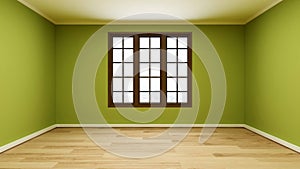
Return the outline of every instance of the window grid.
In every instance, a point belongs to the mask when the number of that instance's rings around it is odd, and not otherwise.
[[[159,59],[161,56],[161,36],[157,36],[153,37],[154,36],[143,35],[145,36],[140,36],[138,40],[140,42],[139,44],[139,48],[140,52],[139,53],[139,57],[142,58],[142,51],[146,52],[146,56],[148,56],[147,60],[141,61],[141,59],[139,63],[140,65],[140,69],[142,64],[146,64],[147,70],[146,69],[147,73],[146,75],[140,75],[138,80],[142,81],[142,79],[147,79],[148,85],[148,90],[146,91],[139,90],[141,91],[138,92],[142,93],[138,96],[142,96],[142,94],[146,94],[147,92],[147,101],[142,101],[142,98],[139,99],[139,103],[142,104],[156,104],[160,102],[155,102],[154,99],[153,94],[154,96],[157,91],[159,94],[159,100],[161,100],[162,95],[161,97],[160,91],[154,90],[154,88],[152,82],[157,78],[162,79],[160,78],[162,77],[153,75],[155,71],[154,66],[155,64],[159,64],[159,72],[161,68],[160,63],[161,62],[157,62],[153,61],[154,59],[154,50],[160,50],[158,51]],[[156,43],[152,43],[155,39],[159,41],[155,42],[160,44],[156,47],[152,45]],[[145,43],[147,40],[147,45],[144,44],[139,40],[143,40]],[[142,70],[140,70],[141,74]],[[159,89],[161,89],[160,87],[159,85]]]
[[[113,55],[112,50],[109,50],[109,68],[111,68],[113,63],[122,63],[122,76],[114,76],[111,69],[109,69],[109,91],[111,91],[111,85],[110,85],[112,78],[122,78],[122,103],[114,103],[112,99],[111,93],[109,92],[109,107],[116,107],[114,106],[122,107],[122,106],[126,107],[130,106],[141,107],[155,106],[159,107],[163,106],[170,107],[191,107],[191,76],[189,71],[185,76],[179,76],[179,64],[184,63],[187,67],[191,69],[191,33],[183,33],[184,35],[182,37],[182,33],[178,33],[178,35],[172,33],[168,36],[157,34],[132,34],[120,33],[122,34],[114,33],[110,33],[109,46],[112,46],[112,37],[122,37],[122,47],[117,48],[113,47],[112,49],[122,49],[122,62],[112,62],[112,57]],[[167,96],[168,92],[167,87],[167,78],[176,78],[176,91],[174,91],[176,94],[176,102],[172,103],[167,103],[167,97],[162,97],[163,95]],[[148,78],[148,91],[144,91],[148,93],[149,99],[147,103],[141,103],[139,99],[140,95],[140,78]],[[176,64],[176,76],[167,76],[167,71],[161,71],[167,69],[167,63],[172,63]],[[169,49],[176,49],[176,58],[175,62],[171,62],[167,61],[167,52],[161,52],[162,51],[166,51]],[[140,62],[139,53],[141,49],[149,49],[148,50],[148,54],[149,56],[147,60],[149,62]],[[127,62],[124,58],[124,50],[129,49],[133,50],[133,58],[132,62]],[[140,63],[148,64],[148,76],[144,77],[140,76]],[[160,91],[152,90],[151,83],[154,77],[160,79]],[[125,76],[125,63],[129,63],[133,64],[133,76]],[[124,80],[126,78],[133,78],[133,91],[126,90]],[[156,49],[160,50],[160,61],[161,62],[153,61],[152,56],[152,49]],[[124,43],[124,39],[127,37],[133,37],[133,48],[125,48]],[[176,38],[176,47],[171,48],[167,48],[167,38],[169,37]],[[139,38],[143,37],[147,37],[149,46],[146,48],[145,47],[141,48],[139,46]],[[133,92],[133,103],[124,103],[125,97],[126,92]],[[152,37],[160,37],[160,48],[152,48]],[[179,50],[186,50],[186,62],[179,61]],[[152,71],[154,70],[154,66],[151,64],[159,64],[160,70],[160,76],[153,76]],[[185,48],[179,47],[179,38],[185,37],[187,40],[186,45],[188,46]],[[187,82],[186,86],[186,90],[180,89],[179,84],[179,79],[186,79]],[[186,102],[180,103],[179,95],[187,94]],[[160,102],[154,103],[152,97],[159,95],[156,93],[160,93]]]
[[[184,76],[180,76],[180,72],[178,71],[185,69],[185,67],[182,68],[184,69],[180,69],[179,66],[183,66],[181,65],[184,64],[188,65],[188,58],[187,57],[186,62],[178,60],[180,56],[179,51],[183,50],[187,52],[189,47],[185,43],[186,47],[179,47],[180,43],[179,44],[179,39],[183,37],[178,36],[176,37],[168,37],[167,40],[167,44],[169,40],[172,42],[172,41],[176,41],[175,44],[175,47],[170,47],[167,45],[167,51],[171,51],[171,49],[176,56],[175,59],[175,61],[170,61],[168,57],[167,61],[168,59],[167,64],[171,65],[176,64],[176,71],[175,76],[171,75],[172,76],[168,75],[168,82],[166,83],[172,83],[172,81],[175,81],[176,87],[175,92],[173,88],[173,90],[167,90],[167,95],[171,95],[170,96],[170,97],[175,94],[175,100],[173,100],[173,102],[180,103],[189,102],[189,98],[183,99],[184,97],[184,95],[188,95],[188,91],[181,90],[179,84],[180,86],[179,81],[180,79],[187,78],[188,80],[188,73],[189,75],[188,69],[187,71],[188,66],[186,68],[187,74]],[[186,56],[188,56],[188,55],[186,52]],[[169,43],[172,45],[174,45],[174,44]],[[175,49],[175,54],[174,52]],[[170,57],[172,56],[171,54]],[[166,97],[169,98],[168,96]]]
[[[127,89],[125,88],[125,79],[134,78],[131,76],[127,76],[125,75],[126,69],[125,71],[125,66],[132,64],[132,66],[134,62],[129,60],[125,60],[125,51],[132,50],[131,52],[133,55],[133,38],[131,37],[121,37],[117,38],[122,40],[116,44],[116,45],[120,45],[120,47],[115,47],[115,41],[112,46],[112,51],[121,50],[121,62],[119,61],[113,61],[113,64],[120,64],[121,66],[122,72],[121,76],[115,75],[113,75],[113,79],[117,79],[121,79],[121,90],[115,90],[114,87],[118,84],[114,84],[115,80],[113,80],[112,84],[113,86],[113,98],[115,97],[114,95],[119,95],[121,92],[121,100],[118,101],[118,103],[123,103],[132,102],[129,95],[134,92],[133,90],[129,90],[128,88],[129,84],[126,84],[127,85]],[[125,47],[125,39],[128,38],[132,38],[132,47]],[[129,57],[130,59],[130,55],[129,53]]]

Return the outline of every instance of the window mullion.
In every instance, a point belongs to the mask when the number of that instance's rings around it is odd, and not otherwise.
[[[125,63],[124,54],[124,36],[122,39],[122,64],[121,62],[122,68],[122,103],[126,102],[125,101],[125,97],[124,94],[125,96],[124,83],[124,65],[125,67],[124,61]]]
[[[166,47],[167,44],[166,37],[165,35],[161,35],[161,58],[160,56],[161,62],[161,72],[160,70],[161,78],[161,103],[162,105],[166,105],[167,104],[166,100],[167,96],[167,51]]]
[[[177,47],[176,52],[176,72],[177,70],[176,75],[176,103],[180,102],[179,101],[178,96],[179,96],[179,92],[177,91],[179,91],[178,86],[178,77],[179,73],[178,66],[178,49],[179,51],[178,46],[178,37],[176,37],[176,49]]]
[[[151,57],[152,55],[151,50],[152,52],[151,47],[151,38],[149,35],[149,53],[148,64],[149,78],[148,76],[149,80],[148,82],[149,82],[148,86],[149,84],[149,89],[148,93],[149,97],[149,104],[151,104],[151,79],[152,81],[151,73],[152,69],[151,71]]]
[[[139,44],[139,37],[138,35],[134,35],[134,90],[133,88],[134,92],[134,106],[138,106],[139,104],[139,91],[140,93],[139,88],[140,90],[139,81],[139,46],[138,48]]]

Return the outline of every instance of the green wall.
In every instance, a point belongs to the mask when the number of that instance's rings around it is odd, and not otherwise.
[[[300,146],[300,135],[299,131],[300,127],[300,112],[298,108],[300,99],[300,46],[300,24],[299,20],[300,16],[300,0],[286,0],[281,3],[250,23],[246,27],[246,35],[245,78],[246,90],[245,119],[245,123],[287,141]]]
[[[221,123],[237,124],[244,123],[244,26],[198,26],[209,37],[219,54],[224,67],[227,79],[228,90],[227,91],[227,101],[224,114]],[[56,26],[56,59],[57,63],[56,68],[56,121],[58,124],[71,123],[78,123],[77,117],[74,108],[72,98],[72,77],[75,63],[82,47],[91,35],[101,27],[99,26]],[[100,65],[96,79],[96,93],[99,106],[104,116],[109,123],[134,123],[121,116],[114,108],[107,108],[107,56]],[[200,109],[197,118],[196,123],[204,123],[210,104],[210,85],[207,73],[201,61],[194,54],[193,59],[193,71],[199,86],[201,97]],[[167,108],[159,118],[152,122],[160,124],[165,123],[172,123],[177,115],[178,109],[174,108]],[[140,109],[144,110],[148,109]]]
[[[0,0],[0,7],[0,78],[0,146],[1,146],[39,130],[49,126],[55,123],[55,45],[55,26],[26,7],[22,5],[15,0]]]
[[[99,26],[56,26],[56,120],[57,124],[71,123],[78,123],[77,117],[74,108],[72,97],[72,82],[73,72],[76,60],[83,46],[88,39],[93,33],[99,29]]]

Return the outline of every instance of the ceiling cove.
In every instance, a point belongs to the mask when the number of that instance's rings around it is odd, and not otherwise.
[[[21,3],[34,11],[56,25],[102,25],[107,24],[115,20],[120,24],[174,24],[187,23],[209,25],[242,25],[246,24],[266,11],[283,1],[284,0],[17,0]]]

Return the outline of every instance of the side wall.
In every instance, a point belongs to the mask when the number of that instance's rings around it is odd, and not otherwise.
[[[55,26],[15,0],[1,0],[0,3],[0,61],[0,125],[0,146],[1,146],[49,126],[55,124],[55,35]]]
[[[240,124],[244,123],[244,26],[198,26],[210,39],[219,54],[224,67],[227,80],[227,101],[224,114],[221,123],[230,124]],[[56,58],[57,62],[56,73],[56,119],[58,124],[67,124],[78,123],[77,117],[74,108],[72,98],[72,78],[75,62],[84,44],[92,34],[100,28],[100,26],[56,26],[56,46],[57,52]],[[100,65],[96,79],[96,94],[98,99],[98,104],[106,119],[110,123],[125,124],[134,123],[121,115],[113,108],[107,108],[107,56]],[[199,85],[201,98],[200,101],[200,108],[196,122],[197,123],[203,123],[207,115],[210,104],[210,84],[208,76],[204,66],[197,56],[193,55],[193,71]],[[158,124],[172,123],[176,117],[179,109],[173,108],[167,108],[162,115],[151,123]],[[145,111],[148,109],[144,109],[141,111]]]
[[[246,50],[245,69],[246,85],[245,89],[246,93],[245,102],[245,122],[249,125],[294,144],[300,146],[300,136],[299,132],[300,126],[300,111],[298,107],[300,99],[300,48],[299,44],[300,34],[300,12],[299,8],[300,4],[300,0],[286,0],[253,21],[246,26]]]

